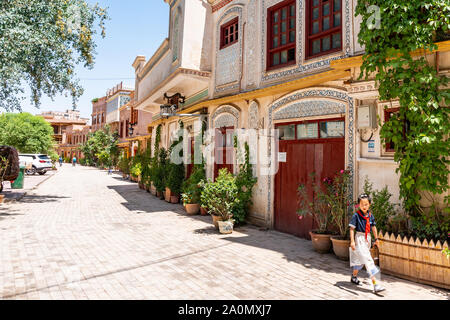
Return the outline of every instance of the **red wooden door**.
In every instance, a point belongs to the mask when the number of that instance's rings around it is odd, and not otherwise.
[[[233,173],[234,154],[233,137],[233,133],[234,127],[222,127],[224,128],[216,129],[215,137],[215,153],[214,160],[215,158],[214,169],[214,180],[218,175],[219,169],[226,168],[231,173]]]
[[[332,177],[345,166],[345,141],[343,137],[322,137],[320,131],[313,139],[298,139],[296,124],[293,124],[295,134],[292,140],[279,140],[279,152],[286,153],[286,162],[280,162],[278,171],[275,177],[275,198],[274,205],[275,213],[274,226],[276,230],[288,233],[304,238],[310,239],[309,231],[317,227],[311,217],[307,217],[299,220],[296,212],[298,208],[298,200],[297,191],[299,184],[306,184],[309,196],[313,199],[312,180],[310,173],[315,172],[317,181],[321,181],[327,177]],[[316,121],[319,132],[320,122],[329,122],[331,121]],[[344,122],[340,118],[339,122]]]

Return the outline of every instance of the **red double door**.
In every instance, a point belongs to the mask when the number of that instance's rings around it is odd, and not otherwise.
[[[214,169],[214,179],[217,177],[220,169],[225,168],[231,173],[233,173],[234,153],[234,140],[233,142],[234,127],[223,127],[219,129],[216,129],[215,136],[215,153],[214,160],[215,158]]]
[[[315,171],[316,179],[322,180],[327,177],[331,178],[345,166],[345,151],[344,126],[343,119],[335,119],[331,121],[322,120],[308,123],[317,123],[317,134],[310,130],[309,135],[314,137],[310,139],[300,136],[303,134],[298,132],[302,128],[298,128],[296,123],[289,124],[291,131],[294,130],[290,136],[284,136],[287,140],[279,140],[279,151],[281,155],[281,160],[278,171],[275,177],[274,228],[277,230],[298,236],[304,238],[310,239],[309,231],[317,227],[311,217],[299,219],[296,213],[298,206],[298,197],[297,192],[299,184],[306,184],[306,186],[311,200],[313,197],[312,178],[310,174]],[[338,120],[342,129],[330,131],[334,136],[330,137],[321,130],[321,129],[327,125],[320,122],[337,122]],[[331,123],[329,127],[337,127],[336,123]],[[279,126],[282,129],[287,126],[284,124]]]

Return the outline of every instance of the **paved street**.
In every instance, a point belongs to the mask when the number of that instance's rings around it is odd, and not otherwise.
[[[340,261],[332,254],[321,255],[313,251],[309,241],[275,231],[261,231],[257,227],[247,226],[235,230],[232,235],[221,235],[213,228],[211,216],[187,216],[181,206],[166,203],[139,189],[136,183],[124,180],[118,175],[108,176],[106,172],[95,169],[65,165],[62,169],[17,203],[0,204],[0,297],[7,299],[448,299],[450,292],[384,275],[383,283],[387,290],[382,296],[373,294],[367,277],[363,286],[357,287],[349,283],[350,271],[347,262]]]

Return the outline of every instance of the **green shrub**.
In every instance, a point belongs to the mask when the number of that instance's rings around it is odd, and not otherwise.
[[[238,224],[244,223],[250,208],[252,204],[252,192],[253,188],[257,181],[257,178],[253,176],[253,167],[250,161],[250,157],[249,146],[247,142],[243,145],[245,150],[243,163],[240,165],[239,172],[236,177],[236,184],[239,190],[238,195],[239,201],[233,210],[233,216],[235,220]],[[238,148],[238,143],[236,135],[234,141],[235,148]]]
[[[233,174],[229,173],[227,169],[224,168],[219,170],[219,174],[215,182],[210,181],[201,183],[203,190],[201,193],[201,203],[205,205],[208,209],[210,214],[221,216],[224,221],[230,220],[233,216],[235,208],[239,205],[239,198],[238,196],[239,190],[236,184],[236,178]]]
[[[159,193],[164,191],[166,186],[167,170],[167,152],[164,148],[160,148],[157,154],[157,161],[153,172],[153,176],[152,180],[156,189]]]
[[[182,183],[181,189],[183,193],[188,193],[192,202],[188,202],[195,204],[200,204],[205,207],[207,206],[201,203],[201,198],[202,188],[200,183],[206,179],[206,175],[203,163],[201,164],[195,164],[192,170],[190,177]]]
[[[129,164],[130,160],[128,159],[126,154],[124,153],[122,153],[119,158],[119,160],[118,165],[121,172],[125,174],[130,174]]]
[[[380,190],[373,190],[373,184],[369,181],[366,175],[363,189],[365,193],[371,197],[372,201],[370,208],[371,211],[374,216],[377,226],[378,230],[388,231],[393,232],[393,226],[391,223],[396,215],[395,207],[390,201],[392,194],[388,190],[387,186]],[[400,217],[398,217],[397,220],[399,222]]]

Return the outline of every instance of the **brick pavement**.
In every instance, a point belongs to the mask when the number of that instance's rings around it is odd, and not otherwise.
[[[388,290],[381,295],[373,294],[367,278],[363,286],[355,287],[349,283],[350,270],[347,262],[339,261],[333,254],[319,254],[313,251],[309,241],[271,230],[263,231],[251,225],[236,229],[231,235],[221,235],[214,229],[210,216],[187,216],[180,205],[168,204],[139,189],[135,183],[93,168],[65,166],[19,202],[0,205],[0,298],[7,299],[445,299],[449,298],[450,292],[384,275],[383,284]]]

